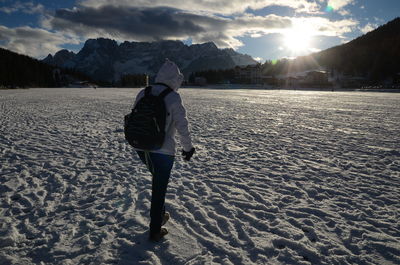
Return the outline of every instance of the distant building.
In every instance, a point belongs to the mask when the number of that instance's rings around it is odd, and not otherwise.
[[[262,76],[262,83],[263,85],[272,86],[276,86],[280,83],[278,83],[278,79],[274,76]]]
[[[53,76],[53,79],[57,87],[61,86],[63,85],[61,71],[59,68],[55,68],[55,70],[54,68],[52,72]]]
[[[293,87],[291,88],[299,87],[300,81],[301,79],[298,77],[289,76],[289,77],[285,78],[287,79],[281,80],[284,82],[280,83],[285,87]]]
[[[329,79],[332,84],[336,87],[349,88],[359,88],[364,86],[367,82],[367,78],[363,76],[356,76],[348,74],[344,74],[344,73],[333,70]]]
[[[96,88],[99,87],[95,84],[91,83],[88,81],[75,81],[71,83],[66,87],[73,88]]]
[[[366,82],[366,78],[361,76],[352,76],[346,75],[344,76],[338,80],[338,84],[339,83],[341,87],[348,88],[358,88],[362,87],[365,83]]]
[[[237,66],[234,68],[235,72],[235,80],[237,83],[250,84],[261,84],[263,83],[262,74],[262,68],[261,64],[257,64],[255,65],[241,66]]]
[[[328,82],[328,75],[326,71],[308,71],[305,76],[302,80],[302,83],[305,85],[309,85],[313,86],[318,85],[326,85]]]
[[[393,84],[398,85],[400,85],[400,73],[398,73],[394,75],[393,80]]]
[[[295,73],[292,73],[278,76],[278,83],[280,86],[287,87],[320,87],[329,85],[328,79],[328,75],[326,71],[312,70],[311,71],[307,71]]]
[[[196,84],[194,85],[201,86],[206,86],[207,84],[207,79],[203,77],[195,77],[194,83]]]
[[[128,74],[122,76],[120,82],[120,86],[123,87],[143,87],[148,86],[149,82],[149,76],[145,74]]]

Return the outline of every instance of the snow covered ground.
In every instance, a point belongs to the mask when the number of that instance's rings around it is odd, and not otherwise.
[[[391,93],[217,90],[183,89],[181,93],[187,108],[197,152],[189,164],[177,156],[167,195],[167,209],[173,217],[166,225],[170,232],[162,242],[155,244],[147,241],[147,230],[151,191],[150,175],[124,140],[122,128],[123,115],[127,113],[138,90],[126,89],[32,89],[0,91],[0,264],[281,264],[400,264],[400,94]]]

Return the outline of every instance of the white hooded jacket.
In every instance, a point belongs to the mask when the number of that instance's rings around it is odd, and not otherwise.
[[[189,151],[193,148],[189,128],[188,121],[186,117],[186,111],[183,105],[182,100],[178,92],[177,92],[183,80],[183,76],[180,72],[178,67],[172,62],[167,59],[167,60],[160,69],[155,80],[158,83],[166,84],[167,85],[174,90],[167,95],[164,99],[167,113],[165,130],[166,134],[163,146],[159,149],[151,152],[171,155],[175,155],[176,147],[175,136],[177,131],[180,137],[180,143],[185,151]],[[160,84],[152,85],[151,94],[158,95],[167,88],[165,86]],[[144,96],[144,89],[137,94],[134,107],[140,99]]]

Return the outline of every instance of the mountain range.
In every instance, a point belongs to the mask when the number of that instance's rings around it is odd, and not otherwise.
[[[156,74],[158,70],[167,58],[173,61],[178,65],[185,76],[188,77],[190,73],[204,70],[215,69],[229,69],[237,66],[250,65],[258,63],[251,56],[238,53],[231,49],[219,49],[213,42],[209,42],[201,44],[187,45],[180,41],[137,42],[130,42],[126,41],[120,44],[114,40],[103,38],[91,39],[86,41],[82,49],[76,54],[70,51],[64,49],[59,51],[53,55],[50,54],[42,61],[48,64],[64,68],[69,68],[86,74],[94,79],[114,83],[119,81],[124,75],[131,74],[147,74],[152,77]]]
[[[189,46],[177,41],[163,41],[150,43],[140,42],[126,42],[119,44],[112,40],[106,39],[92,39],[87,41],[81,50],[76,54],[67,50],[62,50],[41,61],[0,48],[0,87],[44,87],[63,86],[78,80],[97,81],[110,81],[97,83],[107,85],[111,82],[116,82],[122,76],[133,73],[154,75],[166,58],[173,60],[180,66],[187,78],[190,73],[214,69],[230,69],[238,65],[245,65],[257,63],[250,56],[237,53],[230,49],[219,49],[212,43],[197,44]],[[322,68],[332,73],[337,72],[352,76],[364,77],[365,81],[373,84],[392,79],[399,81],[400,65],[400,18],[397,18],[360,37],[345,44],[327,49],[307,56],[299,57],[293,60],[283,59],[276,62],[268,61],[261,65],[264,76],[275,76],[292,72],[300,72],[305,70]],[[55,74],[62,65],[60,73],[63,80],[56,80]],[[232,71],[226,70],[227,78],[221,80],[229,79]],[[222,72],[211,71],[214,76]]]

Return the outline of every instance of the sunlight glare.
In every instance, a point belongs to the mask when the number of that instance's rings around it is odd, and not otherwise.
[[[284,46],[291,52],[295,54],[298,54],[306,52],[310,50],[311,46],[312,35],[311,30],[308,29],[304,27],[292,27],[294,28],[289,29],[283,34],[284,36]]]

